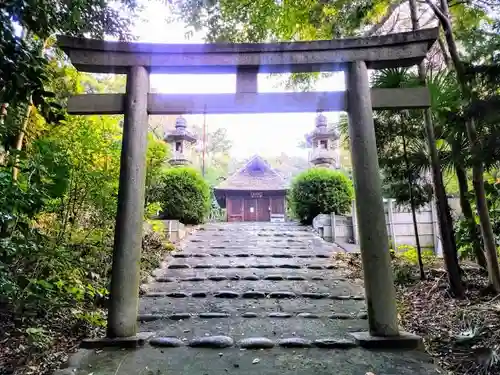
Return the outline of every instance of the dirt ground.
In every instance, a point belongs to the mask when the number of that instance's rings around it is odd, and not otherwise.
[[[423,336],[426,349],[440,367],[449,374],[489,374],[487,375],[500,374],[500,295],[490,294],[488,287],[488,278],[476,265],[469,263],[462,264],[463,280],[466,290],[465,299],[453,299],[448,292],[446,274],[441,262],[425,266],[427,280],[423,281],[419,280],[418,267],[395,257],[393,261],[400,321],[405,330]],[[348,277],[355,278],[362,278],[361,260],[358,254],[339,254],[333,261],[345,270]]]

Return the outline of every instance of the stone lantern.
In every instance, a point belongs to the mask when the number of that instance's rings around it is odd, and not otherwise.
[[[309,162],[315,166],[339,169],[340,167],[340,157],[339,153],[340,133],[334,128],[329,128],[327,124],[327,117],[320,113],[316,116],[314,131],[308,135],[308,143],[312,145],[312,150],[309,155]]]
[[[169,162],[172,166],[182,165],[186,165],[191,163],[190,157],[193,149],[193,146],[197,140],[195,136],[187,130],[187,121],[181,115],[176,119],[175,126],[175,130],[167,133],[164,140],[171,145],[172,155]]]

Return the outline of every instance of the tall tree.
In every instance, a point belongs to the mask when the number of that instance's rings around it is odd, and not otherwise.
[[[455,171],[462,214],[467,224],[470,239],[475,257],[477,262],[482,268],[486,269],[487,265],[485,255],[481,243],[477,224],[470,201],[468,171],[470,156],[462,151],[467,148],[467,137],[464,130],[463,121],[461,121],[455,116],[450,116],[450,113],[460,113],[461,97],[454,73],[447,70],[431,74],[428,80],[428,86],[430,90],[433,104],[432,109],[433,119],[438,129],[439,138],[441,143],[445,141],[448,147],[443,147],[440,151],[444,165],[449,171]]]
[[[450,289],[453,294],[460,297],[465,293],[462,286],[456,246],[452,224],[452,220],[444,186],[441,170],[441,165],[437,150],[431,111],[428,108],[423,110],[423,119],[425,126],[425,133],[430,157],[430,161],[433,179],[434,190],[436,197],[436,201],[440,231],[442,239],[444,258],[447,270]],[[420,29],[417,13],[417,7],[416,0],[409,0],[412,25],[414,31]],[[423,85],[426,81],[426,73],[424,64],[422,61],[418,66],[418,76]]]
[[[485,190],[484,177],[485,168],[484,163],[481,157],[483,146],[481,138],[477,131],[476,118],[472,115],[466,118],[465,125],[469,142],[469,148],[472,158],[472,165],[473,185],[475,193],[476,203],[488,265],[488,273],[491,285],[496,292],[500,292],[500,271],[496,246],[495,239],[489,213]],[[426,0],[426,2],[432,9],[439,20],[444,32],[446,42],[463,98],[468,103],[472,103],[476,98],[471,80],[468,78],[464,61],[461,59],[455,37],[453,33],[452,23],[447,1],[441,0],[439,5],[435,4],[432,0]]]

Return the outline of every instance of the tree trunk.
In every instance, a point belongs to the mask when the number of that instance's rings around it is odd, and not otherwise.
[[[443,256],[448,278],[450,294],[461,299],[464,295],[464,289],[461,280],[461,275],[453,229],[450,210],[448,204],[441,171],[441,164],[437,150],[432,117],[430,109],[423,110],[424,118],[425,130],[430,156],[430,161],[434,190],[436,201],[437,213],[443,249]],[[419,30],[416,0],[409,0],[412,24],[413,31]],[[420,80],[425,84],[426,78],[425,69],[423,63],[418,65],[418,72]]]
[[[441,52],[442,50],[443,60],[447,68],[452,68],[452,63],[448,54],[447,49],[446,51],[446,46],[440,35],[439,39],[438,37],[438,42],[440,46]]]
[[[25,135],[29,122],[30,117],[33,107],[32,96],[30,95],[28,99],[27,107],[25,116],[23,120],[23,123],[19,132],[16,138],[15,151],[21,151],[22,149],[23,142]],[[17,166],[19,159],[18,155],[16,155],[12,172],[12,180],[16,181],[18,176],[19,170]],[[41,49],[40,54],[43,56],[45,50],[49,42],[50,37],[45,39]],[[26,38],[30,35],[26,32],[25,36]]]
[[[404,133],[405,130],[403,125],[402,130],[403,154],[405,166],[407,173],[408,184],[410,201],[412,214],[413,223],[416,243],[417,250],[417,254],[420,276],[421,281],[426,279],[422,258],[422,253],[420,241],[417,221],[416,214],[416,209],[415,202],[412,189],[413,186],[412,175],[409,165],[408,154],[407,156],[406,139]]]
[[[476,203],[481,229],[484,244],[486,252],[486,257],[488,265],[488,274],[491,285],[495,292],[500,293],[500,271],[496,246],[495,239],[490,219],[486,198],[483,174],[484,176],[484,167],[482,161],[477,161],[473,167],[473,184],[476,195]]]
[[[7,113],[8,103],[1,103],[0,106],[0,126],[3,126]],[[4,166],[6,159],[7,154],[3,144],[0,144],[0,166]]]
[[[464,218],[468,226],[469,235],[471,239],[473,249],[478,265],[482,268],[487,270],[487,264],[484,252],[482,249],[480,241],[477,235],[478,234],[477,227],[470,202],[467,196],[468,192],[468,184],[466,172],[463,166],[456,164],[455,169],[459,187],[460,200],[460,204]]]
[[[474,117],[466,120],[466,127],[472,161],[473,185],[476,197],[476,203],[488,266],[488,273],[491,286],[497,293],[500,293],[500,272],[494,235],[490,219],[486,198],[484,183],[484,165],[480,158],[480,153],[482,149],[482,145],[476,129]],[[441,9],[434,4],[431,0],[426,0],[437,16],[443,28],[450,55],[464,99],[471,101],[472,95],[465,72],[465,67],[460,59],[456,43],[452,32],[452,28],[448,14],[448,5],[446,0],[441,0]]]
[[[14,150],[21,152],[24,138],[28,125],[32,109],[32,101],[31,96],[28,101],[28,104],[24,118],[22,126],[17,136]],[[14,164],[12,172],[12,180],[17,181],[19,170],[17,165],[19,160],[18,154],[16,155]]]

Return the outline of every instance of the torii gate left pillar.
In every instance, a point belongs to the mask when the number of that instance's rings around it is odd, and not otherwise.
[[[121,155],[118,200],[113,255],[112,273],[110,293],[110,304],[108,310],[107,336],[110,338],[135,336],[137,332],[137,316],[139,296],[140,270],[144,205],[148,119],[147,105],[149,88],[149,72],[145,66],[132,66],[127,73],[127,86],[124,107],[124,120]]]

